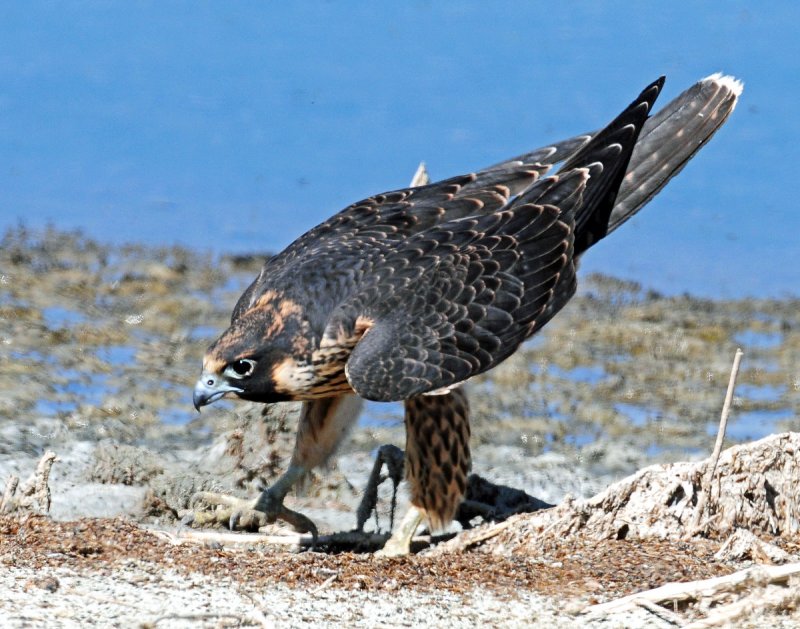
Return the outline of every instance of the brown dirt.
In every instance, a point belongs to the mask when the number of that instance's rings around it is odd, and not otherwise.
[[[553,540],[532,551],[503,556],[478,550],[435,557],[422,554],[403,558],[382,558],[369,554],[290,553],[265,544],[233,549],[198,545],[173,545],[126,519],[84,519],[72,522],[54,522],[42,516],[0,517],[0,565],[41,569],[58,567],[112,573],[117,567],[133,560],[164,569],[173,569],[187,575],[197,573],[252,586],[279,584],[308,590],[318,588],[335,575],[331,588],[389,592],[406,588],[467,594],[478,587],[503,598],[524,590],[562,598],[578,598],[590,604],[676,581],[689,581],[727,574],[735,569],[712,559],[719,545],[709,541],[694,542],[593,540],[578,535],[567,540]]]

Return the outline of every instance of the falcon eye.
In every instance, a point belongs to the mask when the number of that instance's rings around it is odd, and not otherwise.
[[[246,359],[241,359],[229,364],[225,369],[224,374],[237,379],[241,379],[249,376],[253,373],[256,363],[254,360]]]

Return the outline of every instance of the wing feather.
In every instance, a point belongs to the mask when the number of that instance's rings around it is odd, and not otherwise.
[[[584,167],[593,167],[584,159],[591,147],[605,142],[604,150],[613,152],[615,142],[601,141],[604,130],[584,134],[526,153],[471,174],[455,177],[427,185],[379,194],[349,206],[299,238],[283,252],[269,259],[261,272],[236,305],[232,317],[234,321],[273,285],[291,286],[310,265],[337,271],[332,304],[337,302],[336,295],[347,292],[362,280],[364,269],[373,268],[387,248],[385,242],[396,243],[439,224],[472,215],[484,215],[499,211],[528,191],[555,165],[566,161],[566,169],[578,165],[575,160],[582,154]],[[734,109],[742,84],[728,76],[712,75],[689,88],[644,123],[608,219],[602,227],[609,233],[631,217],[660,190],[715,133]],[[527,198],[526,202],[562,206],[569,204],[569,199],[553,198],[549,201]],[[539,194],[548,194],[546,189],[538,188]],[[556,188],[563,194],[566,188]]]
[[[523,203],[492,215],[447,222],[410,238],[385,260],[384,268],[391,268],[392,282],[385,276],[372,282],[381,286],[379,301],[371,302],[358,295],[341,307],[330,323],[326,335],[333,336],[354,328],[356,319],[363,318],[374,322],[355,346],[347,363],[346,374],[351,385],[360,396],[374,400],[397,400],[454,385],[499,363],[512,353],[529,334],[538,315],[545,310],[561,277],[575,273],[564,269],[573,265],[571,249],[575,208],[581,197],[570,193],[573,205],[560,208]],[[561,179],[561,186],[585,187],[589,175],[584,169]],[[398,274],[424,280],[404,283],[396,281]],[[563,246],[552,246],[555,238],[562,240]],[[539,243],[547,243],[546,250],[539,250]],[[527,235],[524,240],[518,237],[524,229]]]

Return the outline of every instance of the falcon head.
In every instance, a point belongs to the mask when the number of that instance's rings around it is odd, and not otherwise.
[[[297,304],[287,299],[281,299],[270,291],[244,312],[235,315],[231,325],[207,350],[204,357],[202,373],[194,388],[193,401],[197,410],[224,397],[237,397],[245,400],[269,403],[289,400],[293,398],[286,384],[286,376],[293,366],[303,362],[309,341],[307,334],[308,327],[301,315],[301,310]]]

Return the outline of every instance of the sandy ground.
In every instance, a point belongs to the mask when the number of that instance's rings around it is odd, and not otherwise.
[[[216,545],[172,544],[124,519],[93,519],[62,523],[34,517],[23,521],[7,518],[0,522],[4,596],[1,604],[12,627],[42,622],[51,626],[116,622],[126,626],[174,625],[183,621],[200,626],[276,625],[281,626],[330,625],[383,626],[470,626],[477,623],[495,626],[522,626],[533,622],[569,626],[580,622],[579,612],[589,603],[630,593],[643,585],[658,585],[672,580],[715,576],[731,570],[710,560],[713,544],[598,542],[577,538],[568,545],[555,544],[510,556],[479,552],[433,557],[422,554],[407,558],[387,559],[368,554],[289,553],[257,543],[227,548]]]

